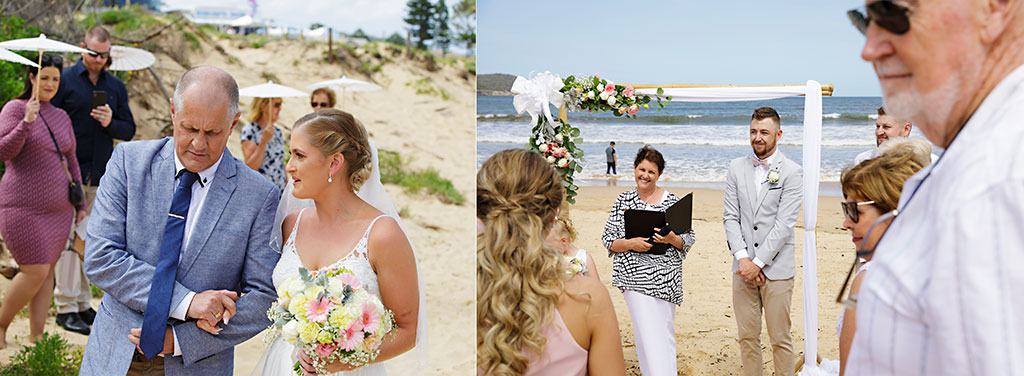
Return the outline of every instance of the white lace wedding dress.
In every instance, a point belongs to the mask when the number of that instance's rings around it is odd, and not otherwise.
[[[380,294],[377,277],[367,257],[367,242],[370,231],[375,223],[387,215],[381,215],[374,219],[365,231],[362,237],[351,252],[331,265],[344,267],[353,272],[367,291],[379,298]],[[258,363],[253,375],[274,376],[294,375],[293,367],[296,361],[294,346],[278,337],[267,349]],[[273,272],[273,281],[275,289],[290,277],[297,276],[302,263],[295,249],[295,239],[297,231],[304,209],[299,214],[289,237],[283,247],[280,259]],[[335,373],[330,376],[375,376],[386,375],[386,371],[383,363],[372,363],[352,371]]]

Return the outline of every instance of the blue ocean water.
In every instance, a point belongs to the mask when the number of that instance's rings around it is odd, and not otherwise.
[[[769,105],[780,112],[783,134],[777,145],[785,155],[799,164],[802,160],[803,97],[792,97],[762,101],[700,103],[668,102],[662,112],[657,112],[655,104],[639,113],[635,119],[614,116],[610,113],[568,113],[569,123],[581,129],[585,162],[583,171],[576,176],[585,184],[607,184],[604,150],[610,141],[615,141],[618,158],[618,179],[625,183],[632,182],[632,162],[637,150],[646,143],[664,153],[667,168],[659,181],[670,184],[718,186],[725,181],[729,160],[751,154],[748,133],[751,115],[756,108]],[[882,97],[823,97],[821,182],[837,182],[843,168],[849,164],[858,153],[875,147],[874,131],[878,108],[882,105]],[[511,96],[477,96],[477,167],[481,165],[486,158],[500,150],[523,147],[530,136],[531,125],[528,114],[516,115]],[[923,137],[915,127],[911,136]]]

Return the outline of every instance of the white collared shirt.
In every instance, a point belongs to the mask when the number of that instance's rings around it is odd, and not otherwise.
[[[938,162],[928,165],[905,183],[900,199],[899,214],[881,240],[873,257],[871,273],[867,274],[860,290],[857,314],[857,330],[846,370],[849,375],[1024,375],[1024,274],[1018,270],[1024,254],[1024,156],[1019,149],[1024,141],[1024,65],[1008,76],[988,95]]]
[[[754,168],[754,180],[756,192],[756,197],[760,197],[761,187],[767,179],[767,175],[771,167],[775,165],[777,158],[779,154],[777,148],[772,154],[765,159],[760,160],[768,162],[768,167],[766,167],[759,165]],[[734,253],[734,257],[737,261],[743,258],[749,258],[760,268],[764,267],[765,263],[756,257],[750,257],[746,249],[742,249]],[[753,163],[752,158],[748,163]],[[757,203],[751,203],[751,205],[755,205]]]
[[[208,192],[214,180],[217,169],[223,158],[223,153],[216,163],[205,170],[198,172],[199,178],[193,185],[191,198],[186,220],[181,250],[179,254],[179,262],[191,238],[191,234],[196,223],[195,219],[200,214]],[[188,309],[192,300],[196,292],[189,292],[181,302],[170,312],[169,316],[178,320],[185,321]],[[185,168],[175,153],[174,158],[175,174]],[[174,356],[180,356],[181,354],[179,343],[174,332]],[[180,178],[176,178],[175,183],[176,188]]]

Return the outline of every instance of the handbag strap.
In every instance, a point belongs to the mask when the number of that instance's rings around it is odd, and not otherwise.
[[[67,163],[64,159],[60,148],[57,142],[53,133],[41,111],[37,114],[41,120],[42,119],[45,126],[56,148],[56,149],[69,180],[73,182],[74,180],[68,168]]]

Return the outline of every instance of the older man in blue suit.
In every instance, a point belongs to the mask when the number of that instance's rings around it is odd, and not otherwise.
[[[170,375],[231,375],[233,371],[233,347],[260,332],[270,324],[265,312],[276,297],[270,275],[280,255],[271,247],[271,231],[279,198],[278,188],[226,151],[225,146],[239,117],[237,84],[231,76],[218,68],[196,67],[184,73],[178,82],[172,101],[173,138],[122,143],[115,148],[99,187],[87,233],[84,270],[92,282],[105,291],[82,362],[81,375],[165,374]]]

